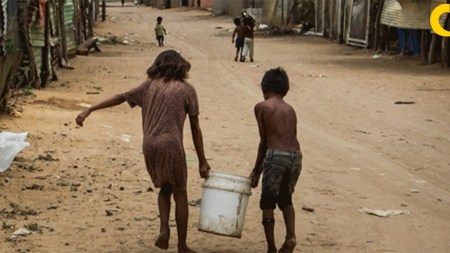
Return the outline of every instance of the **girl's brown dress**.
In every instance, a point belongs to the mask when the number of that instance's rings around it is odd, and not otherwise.
[[[162,79],[149,79],[139,86],[128,91],[123,94],[130,107],[139,106],[142,110],[143,144],[143,152],[147,169],[155,187],[160,188],[162,184],[172,184],[179,190],[185,190],[187,178],[187,167],[183,143],[183,127],[187,115],[194,116],[199,115],[199,106],[196,92],[193,86],[184,81],[173,80],[166,82]]]

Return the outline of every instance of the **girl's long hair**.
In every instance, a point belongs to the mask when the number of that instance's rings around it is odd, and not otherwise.
[[[162,78],[166,81],[177,80],[183,81],[188,77],[188,73],[192,65],[186,60],[177,52],[173,50],[167,50],[160,53],[156,58],[153,64],[148,68],[147,72],[148,78],[157,79]]]

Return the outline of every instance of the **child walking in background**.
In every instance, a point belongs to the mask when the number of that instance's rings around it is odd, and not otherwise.
[[[242,51],[244,44],[244,33],[243,28],[241,24],[241,19],[239,18],[235,18],[234,21],[234,23],[236,26],[233,33],[232,38],[232,43],[235,43],[236,51],[236,55],[234,59],[236,61],[242,57]],[[236,41],[235,39],[236,36]]]
[[[156,37],[156,39],[158,42],[159,47],[165,46],[164,45],[164,36],[167,35],[166,29],[165,28],[162,24],[162,17],[158,16],[157,18],[157,22],[154,28]]]
[[[164,250],[169,248],[170,231],[169,220],[171,205],[171,197],[173,196],[175,203],[175,216],[178,239],[178,253],[196,253],[188,247],[186,241],[189,212],[188,208],[187,185],[187,167],[183,141],[183,127],[187,114],[189,117],[191,132],[199,163],[199,173],[202,178],[208,178],[210,167],[206,160],[203,147],[203,139],[198,117],[199,113],[199,106],[196,92],[193,86],[185,81],[191,66],[180,54],[173,50],[167,50],[158,55],[153,64],[147,71],[148,79],[140,85],[128,91],[113,96],[87,109],[79,114],[76,119],[76,123],[81,126],[87,117],[94,111],[121,104],[126,101],[131,107],[140,106],[142,111],[143,145],[143,152],[147,170],[156,188],[161,188],[158,197],[158,204],[160,215],[160,233],[154,245]]]
[[[285,242],[283,244],[278,253],[292,253],[296,246],[295,221],[295,212],[292,202],[292,194],[301,172],[302,166],[302,155],[297,137],[297,121],[296,114],[293,108],[283,100],[289,89],[289,81],[286,72],[281,68],[268,70],[262,79],[261,86],[265,101],[256,104],[254,111],[259,129],[260,141],[255,165],[250,175],[251,183],[252,187],[257,187],[261,173],[263,174],[260,207],[262,211],[262,220],[268,248],[267,253],[277,253],[277,249],[275,242],[274,229],[275,224],[274,215],[274,210],[277,204],[283,214],[286,230]]]
[[[243,30],[245,39],[244,40],[244,45],[242,53],[241,62],[245,62],[246,61],[246,57],[248,54],[250,58],[250,62],[254,61],[253,56],[254,58],[254,33],[255,21],[253,17],[244,11],[243,14]]]

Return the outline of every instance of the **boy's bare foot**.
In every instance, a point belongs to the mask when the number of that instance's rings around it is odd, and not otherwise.
[[[238,59],[237,55],[234,59],[234,61],[237,61]]]
[[[170,232],[163,232],[165,233],[160,233],[154,245],[159,248],[165,250],[169,248],[169,244]]]
[[[197,253],[196,251],[189,248],[190,247],[184,246],[186,247],[179,247],[178,249],[178,253]]]
[[[297,239],[294,238],[286,240],[280,249],[278,253],[292,253],[294,250],[296,246],[296,240]]]

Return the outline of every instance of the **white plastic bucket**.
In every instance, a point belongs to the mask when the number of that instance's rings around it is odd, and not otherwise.
[[[200,214],[199,229],[201,231],[240,238],[242,233],[248,201],[251,191],[251,186],[249,178],[222,172],[216,172],[210,171],[209,177],[202,185],[203,191]]]

